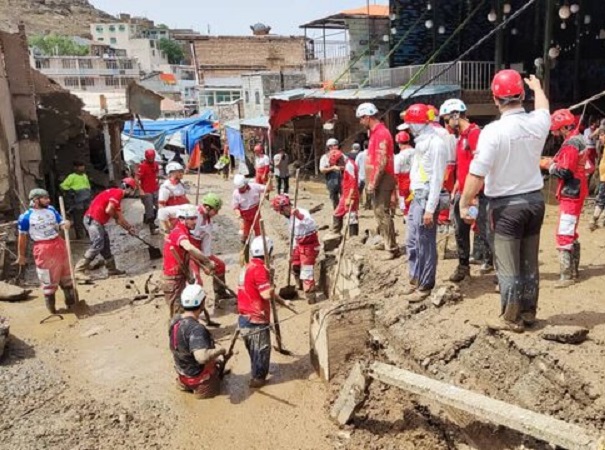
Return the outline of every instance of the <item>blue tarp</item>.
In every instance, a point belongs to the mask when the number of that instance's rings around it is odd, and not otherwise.
[[[226,127],[226,136],[228,143],[229,148],[229,152],[235,159],[240,160],[245,160],[244,146],[241,135],[239,130],[234,129],[230,127]]]
[[[147,140],[155,140],[162,136],[167,137],[176,133],[181,133],[181,139],[189,154],[191,153],[197,142],[203,137],[213,131],[212,111],[207,111],[197,116],[189,119],[167,120],[142,120],[143,129],[140,128],[139,123],[135,120],[132,135]],[[126,122],[123,133],[130,136],[132,122]]]

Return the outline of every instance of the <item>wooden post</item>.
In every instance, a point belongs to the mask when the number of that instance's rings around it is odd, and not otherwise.
[[[110,183],[115,180],[115,175],[112,157],[111,146],[111,137],[109,129],[109,124],[105,121],[103,125],[104,147],[107,164],[109,179]]]
[[[69,230],[65,230],[65,239],[68,256],[69,267],[70,269],[70,274],[73,286],[75,301],[75,305],[76,307],[79,301],[79,297],[77,289],[77,284],[75,274],[71,249],[71,245],[69,233]],[[66,211],[63,197],[59,196],[60,211],[62,216],[64,220],[67,220]]]

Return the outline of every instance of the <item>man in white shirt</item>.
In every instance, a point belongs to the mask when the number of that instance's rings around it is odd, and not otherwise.
[[[436,220],[440,210],[440,195],[442,188],[447,160],[448,150],[445,142],[437,133],[435,128],[431,125],[434,113],[426,104],[416,104],[411,106],[404,112],[403,117],[415,139],[415,147],[410,174],[410,188],[414,195],[408,215],[408,232],[406,245],[408,257],[408,266],[410,281],[410,285],[406,292],[409,302],[420,302],[428,296],[435,285],[437,264],[437,233]]]
[[[282,147],[275,155],[273,159],[274,169],[274,173],[276,178],[277,184],[277,193],[278,195],[282,193],[287,194],[289,193],[289,179],[290,175],[289,170],[289,156]]]
[[[538,79],[532,75],[525,82],[535,95],[535,110],[529,114],[521,107],[525,96],[523,81],[520,74],[513,70],[503,70],[496,74],[492,83],[492,91],[495,102],[501,113],[501,118],[485,127],[479,139],[475,156],[471,164],[460,203],[460,215],[468,221],[472,221],[469,210],[481,188],[485,185],[485,194],[489,202],[491,230],[501,298],[501,317],[496,321],[490,321],[487,326],[492,329],[520,332],[535,322],[539,291],[539,275],[538,258],[540,234],[545,212],[545,206],[542,193],[543,181],[540,169],[541,154],[550,129],[549,102]]]
[[[326,183],[331,201],[332,201],[333,209],[336,209],[340,200],[342,178],[342,174],[345,164],[345,156],[340,150],[340,146],[338,140],[331,138],[326,143],[326,152],[320,159],[319,168],[321,173],[325,175]]]
[[[359,152],[355,159],[355,162],[358,168],[358,184],[359,188],[360,200],[362,195],[364,196],[364,209],[367,210],[372,209],[370,198],[365,191],[366,177],[365,170],[365,166],[367,154],[367,144],[365,144],[363,150]]]

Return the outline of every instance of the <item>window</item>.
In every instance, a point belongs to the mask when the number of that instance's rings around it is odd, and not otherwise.
[[[125,25],[119,25],[119,27],[118,27],[120,32],[124,32],[126,29]]]
[[[67,87],[79,87],[79,78],[77,77],[65,77],[64,80],[64,85]]]
[[[81,77],[80,80],[81,85],[83,88],[86,87],[93,87],[95,84],[94,78],[90,77]]]
[[[180,75],[182,80],[186,80],[191,81],[195,80],[195,72],[193,71],[187,71],[183,70]]]
[[[117,39],[113,37],[111,37],[110,40],[110,44],[115,44],[117,43]]]
[[[256,91],[255,92],[255,103],[258,105],[260,105],[260,94],[258,90]]]
[[[92,61],[88,59],[80,59],[79,61],[78,59],[79,68],[82,69],[91,69],[93,68],[92,63]]]
[[[106,60],[105,63],[107,69],[118,69],[118,62],[115,60]]]
[[[246,103],[250,103],[250,95],[249,91],[245,91],[245,101]]]
[[[114,32],[116,31],[116,27],[114,25],[110,25],[108,28],[110,32]]]
[[[154,50],[152,50],[152,56],[155,57],[156,55],[156,51]]]
[[[103,33],[104,31],[104,27],[100,25],[96,26],[96,31],[99,33]]]
[[[109,76],[104,78],[105,86],[110,87],[119,87],[120,85],[120,79],[116,77]]]
[[[232,91],[231,96],[232,101],[235,101],[240,99],[241,97],[241,92],[239,91]]]
[[[65,69],[75,69],[76,67],[76,60],[74,59],[63,59],[62,62],[62,68]]]
[[[120,80],[122,88],[123,87],[127,87],[131,82],[137,81],[133,78],[129,77],[124,77]]]
[[[150,42],[150,46],[151,48],[155,48],[155,43],[152,39]]]
[[[119,63],[119,68],[123,70],[132,70],[133,68],[133,61],[129,59],[125,60],[120,60]]]
[[[104,38],[102,37],[98,37],[97,40],[101,42],[105,41],[104,40]]]
[[[47,59],[36,59],[35,61],[35,65],[36,69],[46,69],[50,68],[50,61]]]
[[[200,101],[201,99],[202,106],[214,106],[215,102],[214,101],[214,93],[210,92],[212,93],[206,93],[200,96]]]

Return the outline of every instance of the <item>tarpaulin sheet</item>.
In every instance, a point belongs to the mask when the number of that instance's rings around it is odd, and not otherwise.
[[[229,148],[229,152],[235,159],[240,160],[245,160],[244,144],[239,130],[234,129],[230,127],[225,127],[226,135]]]
[[[142,121],[143,129],[140,128],[138,121],[134,122],[133,136],[149,138],[161,135],[168,136],[175,134],[176,132],[180,132],[183,145],[187,149],[188,153],[192,152],[197,142],[203,137],[213,131],[212,111],[207,111],[198,116],[188,119],[166,120],[159,120],[155,121],[145,120]],[[124,129],[124,134],[130,134],[132,122],[126,122]]]
[[[160,156],[163,145],[159,148],[155,146],[149,141],[132,137],[122,134],[123,150],[124,160],[129,165],[137,164],[143,161],[144,157],[144,153],[147,149],[154,148],[156,151],[156,161],[162,161]]]
[[[270,117],[269,122],[272,130],[276,130],[293,119],[300,116],[320,114],[323,121],[331,120],[334,116],[334,100],[326,99],[316,100],[318,99],[303,99],[286,101],[271,99]]]

